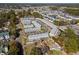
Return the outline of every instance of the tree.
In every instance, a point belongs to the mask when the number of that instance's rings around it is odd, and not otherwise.
[[[66,53],[76,53],[78,50],[78,45],[79,47],[78,41],[79,43],[78,39],[79,40],[77,36],[74,31],[70,28],[68,28],[64,31],[61,30],[61,32],[58,38],[53,38],[59,45],[63,47]]]
[[[58,26],[68,25],[69,24],[68,21],[58,20],[60,21],[54,20],[53,23]]]
[[[14,22],[12,20],[9,26],[8,26],[10,34],[10,35],[14,35],[16,32],[16,26]]]
[[[69,28],[67,29],[66,29],[64,33],[65,33],[64,40],[64,48],[67,53],[74,53],[78,51],[78,50],[77,37],[73,30]]]
[[[25,14],[27,16],[32,16],[32,12],[33,10],[32,9],[28,9]]]
[[[3,42],[2,41],[1,39],[0,41],[0,46],[1,46]]]
[[[17,13],[17,17],[18,16],[20,17],[18,18],[23,17],[22,12],[21,11]]]
[[[1,27],[5,26],[5,22],[9,21],[8,20],[7,17],[7,13],[4,12],[0,12],[0,27]]]
[[[71,14],[69,15],[79,16],[79,8],[64,8],[64,12]]]
[[[48,54],[51,55],[61,55],[63,53],[61,51],[57,50],[52,50],[48,51]]]
[[[49,7],[49,9],[54,10],[58,10],[60,8],[56,6],[56,8],[54,5],[53,7]]]
[[[18,47],[16,45],[16,41],[12,40],[13,41],[9,41],[9,49],[8,54],[11,55],[17,55],[19,51]]]
[[[42,53],[40,48],[37,47],[33,47],[30,54],[35,55],[41,55],[41,53]]]
[[[14,15],[15,15],[15,11],[14,10],[10,10],[7,14],[7,18],[10,19],[11,19],[11,16]]]
[[[10,20],[14,22],[16,21],[16,15],[15,14],[11,14],[10,16]]]
[[[43,16],[37,12],[33,12],[32,15],[36,18],[42,18],[43,20]]]
[[[79,38],[78,36],[77,42],[78,48],[78,52],[79,50]]]

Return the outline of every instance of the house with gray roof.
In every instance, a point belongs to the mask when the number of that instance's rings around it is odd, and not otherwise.
[[[41,25],[36,21],[34,21],[29,18],[22,18],[21,21],[24,27],[24,30],[26,33],[31,32],[39,31],[41,29]]]
[[[34,41],[39,40],[43,38],[49,38],[49,33],[47,32],[43,33],[33,35],[29,35],[28,37],[29,41]]]
[[[9,39],[9,32],[7,31],[0,31],[0,40],[4,39],[8,40],[6,39]]]

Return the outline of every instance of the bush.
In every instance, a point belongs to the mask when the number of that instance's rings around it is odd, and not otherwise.
[[[65,12],[71,14],[69,15],[79,16],[79,9],[71,8],[65,8],[64,10]]]
[[[50,55],[61,55],[63,53],[61,51],[57,50],[51,50],[47,53]]]
[[[42,18],[43,20],[43,16],[37,12],[33,12],[32,15],[36,18]]]

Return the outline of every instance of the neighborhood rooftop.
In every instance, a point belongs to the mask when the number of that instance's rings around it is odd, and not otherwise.
[[[9,39],[9,32],[5,31],[1,31],[3,32],[0,32],[0,40],[5,39]]]
[[[39,40],[43,38],[48,38],[49,37],[49,33],[47,32],[43,33],[33,35],[29,35],[28,37],[29,41]]]
[[[50,32],[48,31],[47,32],[44,32],[39,34],[37,33],[37,34],[33,34],[33,35],[30,34],[30,35],[28,35],[28,39],[29,39],[29,41],[39,40],[43,38],[51,37],[51,36],[58,36],[60,32],[59,31],[56,25],[53,24],[48,21],[46,19],[45,20],[37,18],[35,19],[33,18],[35,20],[32,20],[28,18],[23,18],[21,20],[24,27],[24,31],[25,31],[25,33],[28,33],[28,32],[37,32],[41,30],[41,28],[43,26],[43,24],[46,24],[51,29]],[[43,22],[43,24],[40,23],[38,21],[40,21]],[[25,20],[27,20],[26,22]],[[26,24],[28,22],[28,24]],[[37,20],[39,20],[37,21]],[[25,23],[25,24],[24,23]],[[27,27],[28,27],[28,28]]]
[[[37,21],[33,21],[27,18],[22,18],[22,24],[25,24],[23,25],[24,27],[25,32],[30,32],[39,31],[41,26]]]

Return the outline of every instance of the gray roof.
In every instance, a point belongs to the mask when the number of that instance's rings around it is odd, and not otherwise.
[[[32,21],[32,23],[33,23],[35,27],[41,27],[41,25],[36,21]]]
[[[50,36],[58,36],[60,33],[60,31],[56,28],[52,28],[50,32]]]
[[[39,19],[37,19],[41,21],[47,25],[51,28],[50,35],[51,36],[57,36],[60,32],[57,27],[57,26],[47,20]]]
[[[40,39],[49,37],[49,33],[47,32],[43,33],[33,35],[29,35],[28,37],[29,41],[40,40]]]
[[[39,29],[41,28],[37,28],[33,27],[35,28],[30,28],[24,29],[26,33],[27,32],[33,32],[41,30]]]
[[[31,20],[30,20],[27,18],[22,18],[21,20],[22,24],[27,25],[27,24],[31,24]]]
[[[0,39],[5,39],[3,38],[8,39],[9,37],[9,32],[0,32]]]

